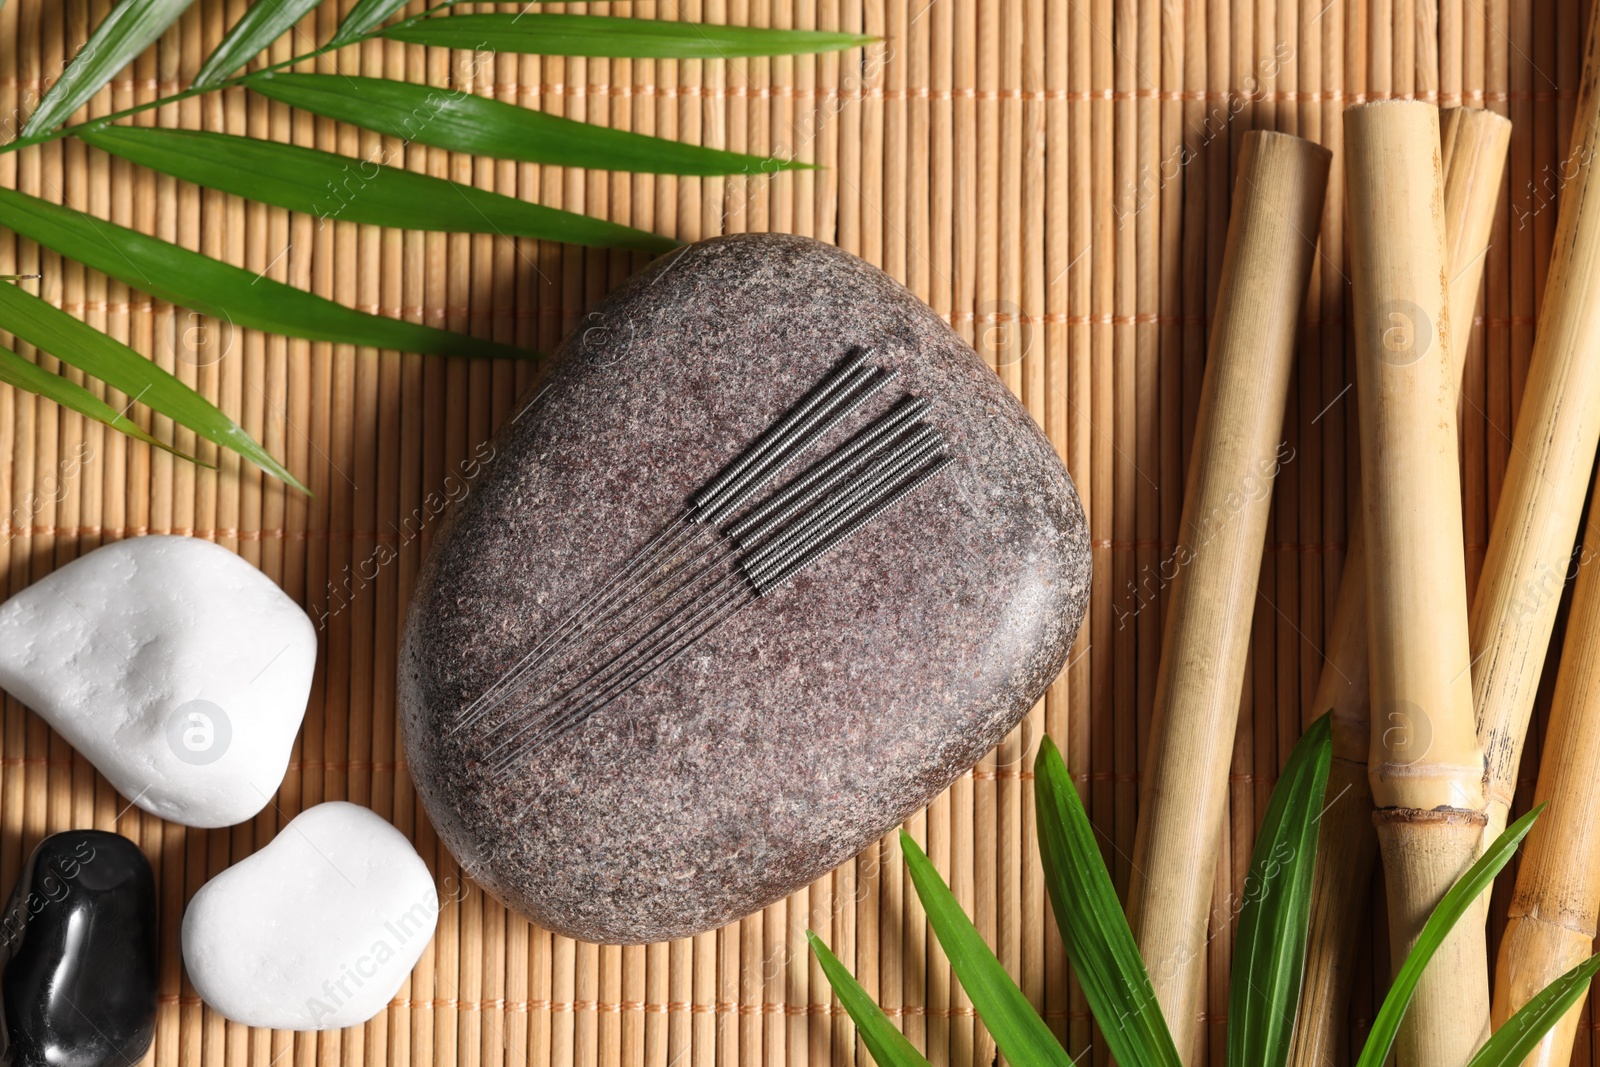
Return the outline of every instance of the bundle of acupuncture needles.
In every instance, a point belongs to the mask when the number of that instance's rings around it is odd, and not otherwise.
[[[526,693],[484,731],[492,746],[485,756],[492,778],[501,778],[688,650],[705,635],[787,582],[939,474],[951,461],[939,430],[921,420],[930,404],[906,394],[843,443],[761,501],[755,501],[784,470],[891,383],[898,373],[869,365],[872,350],[862,350],[842,361],[727,467],[690,498],[685,508],[594,592],[539,639],[520,660],[462,711],[453,733],[494,715],[516,695]]]

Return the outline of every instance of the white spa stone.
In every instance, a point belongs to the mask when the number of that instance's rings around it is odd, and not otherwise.
[[[426,865],[403,834],[371,810],[344,801],[314,805],[289,822],[271,843],[206,883],[190,902],[182,925],[182,948],[188,974],[201,999],[227,1018],[252,1026],[299,1030],[325,1030],[363,1023],[381,1011],[399,989],[433,935],[438,915],[438,896]]]
[[[168,820],[196,827],[224,827],[252,818],[279,789],[306,706],[316,657],[317,636],[308,615],[260,571],[227,549],[203,540],[177,536],[145,536],[108,544],[45,576],[0,605],[0,685],[41,715],[133,804]]]

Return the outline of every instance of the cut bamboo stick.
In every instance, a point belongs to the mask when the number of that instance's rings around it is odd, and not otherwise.
[[[1283,134],[1251,132],[1244,144],[1189,475],[1156,697],[1129,892],[1129,917],[1178,1048],[1195,1048],[1212,870],[1217,855],[1254,602],[1298,323],[1320,220],[1330,154],[1311,142]]]
[[[1366,559],[1359,498],[1352,502],[1349,541],[1323,667],[1309,717],[1332,712],[1334,754],[1320,827],[1306,965],[1292,1063],[1306,1067],[1337,1061],[1345,1032],[1351,981],[1361,943],[1358,936],[1377,844],[1371,820],[1372,798],[1367,765],[1370,731],[1367,670]],[[1469,320],[1476,305],[1510,136],[1510,121],[1482,109],[1454,108],[1441,112],[1441,150],[1452,319],[1458,324]],[[1467,346],[1460,343],[1451,350],[1458,386]]]
[[[1467,356],[1466,332],[1476,308],[1499,197],[1512,126],[1506,118],[1484,109],[1455,107],[1440,113],[1447,257],[1451,274],[1449,299],[1453,322],[1457,327],[1451,354],[1454,387],[1458,392]]]
[[[1591,506],[1548,728],[1535,799],[1550,806],[1528,837],[1499,951],[1493,1011],[1496,1027],[1556,978],[1592,953],[1600,911],[1600,791],[1593,786],[1600,763],[1600,568],[1592,565],[1600,546],[1600,496]],[[1530,1067],[1564,1067],[1570,1062],[1582,1004],[1581,1000],[1550,1030],[1524,1064]]]
[[[1472,719],[1455,414],[1458,379],[1452,352],[1438,109],[1428,104],[1395,101],[1356,106],[1345,112],[1347,194],[1351,251],[1367,567],[1371,735],[1369,774],[1388,888],[1392,964],[1399,966],[1436,902],[1476,858],[1485,817],[1483,758]],[[1458,924],[1425,972],[1396,1043],[1401,1067],[1457,1067],[1467,1061],[1488,1033],[1487,967],[1482,925]]]
[[[1600,362],[1592,357],[1600,338],[1600,204],[1588,195],[1594,168],[1586,164],[1570,166],[1571,178],[1562,190],[1554,246],[1525,390],[1516,422],[1508,467],[1496,510],[1484,567],[1472,607],[1473,690],[1479,738],[1489,762],[1487,837],[1503,829],[1513,797],[1522,747],[1554,623],[1588,479],[1600,437]],[[1600,96],[1591,90],[1600,62],[1592,23],[1570,160],[1592,160],[1600,144]]]
[[[1570,543],[1600,428],[1600,376],[1588,355],[1600,334],[1596,308],[1600,271],[1594,252],[1600,215],[1586,199],[1590,167],[1580,166],[1562,196],[1555,243],[1527,386],[1473,616],[1484,618],[1484,663],[1474,676],[1479,728],[1490,757],[1490,829],[1503,824],[1511,802],[1538,675],[1537,669],[1513,671],[1512,654],[1534,657],[1542,665],[1566,573],[1567,551],[1555,549],[1562,536]],[[1594,862],[1595,817],[1600,805],[1592,780],[1600,759],[1600,721],[1595,712],[1596,647],[1600,639],[1600,593],[1592,567],[1580,566],[1535,798],[1551,806],[1530,837],[1499,951],[1494,1007],[1496,1025],[1592,949],[1600,896],[1600,866]],[[1592,20],[1571,153],[1595,151],[1597,40]],[[1526,1064],[1566,1064],[1571,1056],[1582,1002],[1546,1035]],[[1587,565],[1596,549],[1593,509],[1580,558]]]

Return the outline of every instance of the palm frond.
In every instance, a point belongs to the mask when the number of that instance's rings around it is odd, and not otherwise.
[[[1067,954],[1093,1015],[1102,1022],[1104,1037],[1117,1062],[1128,1067],[1177,1067],[1181,1062],[1146,969],[1096,842],[1095,831],[1054,741],[1042,738],[1034,763],[1034,798],[1041,856],[1047,892]]]
[[[789,169],[808,169],[812,165],[691,145],[623,130],[601,127],[459,91],[384,79],[327,74],[268,72],[246,78],[250,90],[297,108],[403,140],[469,154],[523,162],[594,169],[696,176],[767,173]]]
[[[241,428],[198,393],[127,346],[13,284],[0,284],[0,321],[16,336],[97,378],[218,445],[234,451],[290,485],[304,489],[292,474]]]
[[[1280,1067],[1288,1061],[1304,976],[1318,830],[1332,755],[1331,717],[1326,713],[1303,734],[1272,793],[1256,840],[1238,923],[1228,1014],[1228,1064],[1232,1067]]]
[[[534,354],[518,348],[356,310],[122,226],[14,190],[0,189],[0,210],[8,228],[155,297],[211,316],[237,326],[309,339],[426,354],[525,359]]]
[[[531,203],[368,159],[222,133],[118,124],[135,114],[225,87],[242,87],[291,106],[418,144],[497,159],[593,169],[701,176],[764,174],[811,166],[789,160],[741,154],[592,125],[452,90],[383,79],[290,73],[285,69],[345,46],[382,37],[491,51],[668,58],[793,54],[856,47],[872,39],[853,34],[719,26],[575,15],[439,16],[458,1],[449,0],[383,29],[406,0],[358,0],[326,44],[249,74],[237,73],[316,7],[321,0],[257,0],[227,32],[186,89],[75,126],[62,123],[180,17],[193,0],[119,0],[1,155],[68,136],[171,177],[319,218],[410,229],[489,234],[649,252],[669,251],[679,242],[616,223]],[[60,204],[0,187],[0,216],[11,231],[155,297],[231,325],[313,340],[397,351],[481,358],[530,358],[524,350],[351,308]],[[0,286],[0,326],[300,489],[292,475],[216,406],[132,350],[14,286]],[[0,381],[44,396],[156,447],[169,448],[81,386],[7,350],[0,350]]]
[[[1002,1053],[1010,1062],[1038,1067],[1073,1067],[1071,1058],[1002,965],[925,854],[910,835],[902,829],[900,839],[907,868],[929,924],[970,1000]]]
[[[879,1067],[929,1067],[928,1062],[893,1024],[883,1011],[823,941],[813,931],[807,931],[808,941],[834,993],[856,1026],[862,1041]]]
[[[334,46],[341,46],[355,41],[381,25],[385,20],[405,6],[408,0],[359,0],[339,26],[330,42]]]
[[[49,130],[65,121],[134,58],[153,42],[189,7],[193,0],[122,0],[104,19],[62,74],[46,93],[24,127],[23,136],[31,136]]]
[[[9,349],[0,348],[0,381],[43,397],[138,440],[197,462],[194,458],[172,449],[151,435],[87,389],[24,358]]]
[[[216,86],[251,60],[319,4],[322,0],[256,0],[209,56],[191,84],[198,88]]]
[[[551,208],[420,173],[304,147],[227,134],[154,127],[106,126],[80,131],[77,138],[117,156],[180,179],[327,220],[340,220],[409,229],[527,237],[588,246],[621,248],[660,253],[678,246],[676,241],[602,219]]]
[[[866,45],[877,39],[869,36],[838,32],[776,29],[589,15],[544,13],[501,14],[487,13],[409,20],[379,33],[385,38],[430,46],[493,52],[615,58],[687,58],[718,59],[816,53]]]

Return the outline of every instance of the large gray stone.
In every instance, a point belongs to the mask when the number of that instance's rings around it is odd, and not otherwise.
[[[432,548],[410,605],[400,668],[400,713],[411,774],[442,839],[474,878],[509,906],[553,931],[594,942],[637,943],[682,937],[738,919],[790,893],[856,853],[943,789],[1016,725],[1062,667],[1089,597],[1089,543],[1081,506],[1053,448],[989,368],[927,307],[877,269],[832,247],[798,237],[761,235],[710,240],[663,259],[621,287],[564,345],[546,393],[498,433],[493,458]],[[874,346],[901,379],[830,436],[839,441],[905,391],[929,398],[955,464],[788,585],[730,619],[673,662],[499,779],[488,773],[493,748],[511,732],[493,723],[538,714],[532,686],[467,728],[454,730],[464,709],[678,514],[686,499],[857,346]]]

